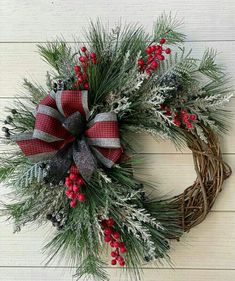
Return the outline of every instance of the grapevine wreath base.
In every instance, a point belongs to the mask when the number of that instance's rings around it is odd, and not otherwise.
[[[108,32],[100,22],[91,25],[86,34],[86,46],[75,43],[73,47],[60,40],[39,46],[39,54],[53,68],[47,75],[47,89],[25,79],[24,84],[26,91],[26,98],[17,100],[14,108],[10,108],[2,129],[5,135],[4,142],[17,146],[0,159],[0,180],[11,189],[12,202],[2,203],[1,213],[14,223],[15,231],[20,231],[23,226],[32,223],[42,226],[49,221],[56,228],[45,247],[50,262],[57,253],[77,268],[76,278],[90,277],[94,280],[108,280],[103,260],[104,252],[109,251],[112,266],[118,265],[124,268],[136,280],[140,280],[140,264],[147,262],[169,262],[170,239],[179,239],[183,232],[202,222],[212,207],[222,187],[223,181],[231,175],[231,168],[223,161],[218,138],[227,131],[226,122],[230,115],[223,107],[230,99],[232,95],[226,76],[221,67],[215,63],[215,51],[207,49],[200,60],[192,57],[191,51],[186,52],[183,44],[185,36],[178,31],[179,23],[170,17],[163,15],[156,22],[151,36],[140,27],[133,26],[118,27]],[[169,139],[178,147],[183,145],[188,147],[192,152],[197,177],[194,183],[181,194],[172,198],[163,198],[152,194],[156,184],[136,178],[136,172],[142,164],[133,147],[138,135],[147,133],[164,140]]]
[[[219,193],[222,189],[223,182],[231,175],[231,169],[229,165],[223,161],[218,137],[210,130],[203,128],[208,140],[208,143],[203,142],[202,140],[189,133],[187,135],[187,144],[193,155],[194,165],[197,177],[194,183],[181,194],[173,198],[172,198],[182,211],[182,227],[184,231],[188,231],[193,227],[199,224],[204,220],[211,209]]]

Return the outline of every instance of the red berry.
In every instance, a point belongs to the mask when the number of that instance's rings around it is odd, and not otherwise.
[[[160,54],[156,56],[158,60],[162,61],[166,58],[162,55]]]
[[[88,59],[84,56],[80,56],[79,59],[82,63],[86,62],[87,60]]]
[[[70,190],[66,190],[65,192],[66,196],[70,198],[71,194],[71,191]]]
[[[78,200],[81,202],[82,202],[86,201],[86,197],[84,193],[79,193],[77,196]]]
[[[107,221],[107,225],[109,226],[113,226],[114,224],[114,220],[111,218],[110,217]]]
[[[73,192],[71,190],[71,199],[75,200],[77,197],[77,195]]]
[[[77,204],[76,200],[73,200],[70,202],[70,206],[73,208],[75,208]]]
[[[144,66],[145,64],[144,60],[141,58],[142,59],[138,59],[138,65],[140,66]]]
[[[96,53],[92,52],[90,54],[90,58],[92,59],[96,59]]]
[[[149,47],[147,47],[145,51],[146,51],[147,54],[151,54],[152,53],[152,49],[149,45]]]
[[[115,248],[119,248],[120,247],[120,243],[116,241],[114,241],[114,246]]]
[[[107,226],[107,220],[102,220],[102,222],[101,223],[103,228],[106,228]]]
[[[146,75],[147,73],[150,77],[151,75],[151,71],[148,67],[148,69],[146,69]]]
[[[113,251],[111,252],[111,256],[116,258],[118,256],[117,252]]]
[[[115,246],[114,247],[114,242],[113,239],[110,243],[110,245],[113,249]]]
[[[112,239],[111,236],[108,235],[104,237],[104,241],[107,243],[109,243],[111,240]]]
[[[67,191],[66,193],[67,197],[71,199],[75,199],[76,197],[76,196],[73,191]]]
[[[152,55],[149,55],[147,59],[149,64],[151,62],[152,62],[154,58]]]
[[[188,122],[190,118],[190,115],[186,113],[185,113],[182,118],[184,122]]]
[[[194,126],[190,123],[188,123],[187,126],[188,129],[192,129],[193,127]]]
[[[71,180],[73,181],[77,179],[77,175],[74,173],[70,173],[70,177],[69,175],[70,179]]]
[[[111,262],[112,265],[116,265],[117,263],[117,262],[114,258]]]
[[[159,44],[163,44],[167,41],[166,40],[165,38],[161,38],[159,42],[161,43]]]
[[[117,232],[116,231],[113,235],[113,236],[115,239],[119,239],[120,238],[120,234]]]
[[[69,186],[71,183],[72,183],[70,178],[68,176],[65,181],[65,185]]]
[[[75,184],[73,187],[73,190],[76,194],[80,189],[80,187],[79,186]]]
[[[180,127],[181,126],[181,122],[178,120],[176,119],[173,121],[176,126]]]
[[[77,73],[81,71],[81,70],[80,66],[76,65],[74,67],[74,71]]]
[[[120,262],[124,261],[124,258],[121,256],[117,256],[117,258],[116,259]]]
[[[111,235],[112,234],[112,230],[110,228],[106,228],[104,231],[105,235]]]
[[[168,54],[172,53],[171,52],[171,50],[172,49],[169,48],[165,49],[165,53]]]
[[[78,78],[78,82],[81,83],[85,80],[84,79],[82,75],[81,74]]]
[[[155,70],[158,66],[158,63],[155,61],[154,60],[151,64],[151,69]]]
[[[86,52],[87,50],[87,48],[86,47],[82,47],[81,50],[82,52]]]
[[[84,83],[84,89],[88,90],[89,88],[89,84],[88,83]]]
[[[190,117],[191,120],[193,121],[197,120],[197,115],[195,114],[191,114]]]
[[[125,247],[121,247],[120,250],[121,253],[126,253],[126,251],[127,251]]]
[[[150,46],[152,53],[156,50],[156,46],[155,45],[151,45],[153,46]]]
[[[159,48],[158,47],[154,53],[155,57],[160,54],[162,54],[162,50],[163,52],[162,47],[158,46]]]
[[[78,185],[84,185],[85,181],[84,182],[83,178],[80,177],[77,181]]]
[[[188,112],[186,110],[182,109],[181,112],[182,115],[184,115]]]
[[[158,51],[162,52],[163,49],[161,45],[157,45],[156,47],[156,51]]]
[[[121,261],[120,260],[119,265],[123,267],[124,265],[125,267],[125,261],[123,261],[125,260]]]
[[[120,247],[125,247],[125,246],[124,242],[119,242]]]

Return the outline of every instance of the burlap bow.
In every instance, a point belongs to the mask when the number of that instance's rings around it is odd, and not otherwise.
[[[25,155],[35,162],[40,161],[50,160],[49,171],[48,171],[51,182],[57,182],[63,178],[74,161],[83,178],[89,180],[94,172],[97,168],[97,160],[106,167],[111,168],[120,157],[122,153],[122,149],[120,143],[117,116],[114,112],[98,113],[89,123],[90,112],[88,106],[88,91],[76,91],[66,90],[64,91],[52,92],[41,101],[36,110],[36,119],[34,131],[31,133],[18,134],[13,137]]]

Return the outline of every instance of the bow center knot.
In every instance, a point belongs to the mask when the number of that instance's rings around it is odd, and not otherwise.
[[[73,136],[75,136],[80,139],[81,139],[84,134],[86,127],[86,120],[84,116],[79,113],[81,112],[76,111],[71,115],[66,118],[63,123],[63,125],[67,131],[68,130]]]

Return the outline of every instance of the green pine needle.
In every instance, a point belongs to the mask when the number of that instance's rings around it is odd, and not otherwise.
[[[154,41],[157,42],[162,38],[166,39],[167,44],[173,45],[178,44],[184,42],[185,38],[184,34],[177,30],[181,27],[182,23],[181,21],[177,20],[176,16],[174,17],[173,18],[171,14],[167,15],[165,13],[158,17],[158,18],[155,24],[154,29]]]

